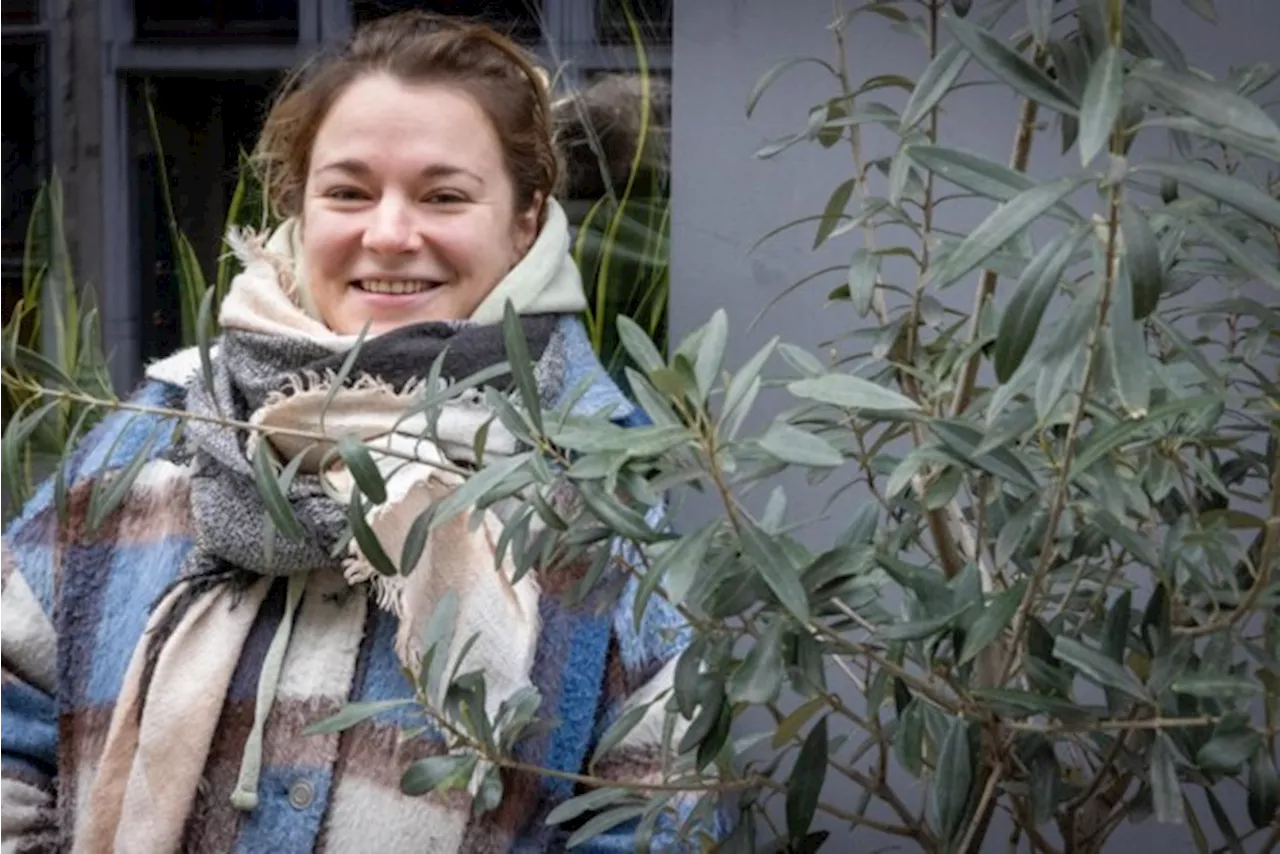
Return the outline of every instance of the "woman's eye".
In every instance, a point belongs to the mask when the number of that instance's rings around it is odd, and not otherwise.
[[[425,200],[433,204],[458,204],[466,201],[465,197],[455,192],[447,191],[442,191],[429,194]]]
[[[365,194],[360,190],[356,188],[346,187],[337,187],[326,192],[326,197],[340,201],[353,201],[365,198]]]

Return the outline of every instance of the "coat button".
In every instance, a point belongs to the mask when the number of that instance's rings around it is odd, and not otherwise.
[[[288,794],[289,803],[296,809],[301,810],[308,808],[314,802],[315,792],[312,783],[305,779],[298,779],[291,784]]]

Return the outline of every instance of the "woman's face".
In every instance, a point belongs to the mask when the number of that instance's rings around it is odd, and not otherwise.
[[[369,320],[371,335],[418,322],[467,318],[532,245],[537,232],[537,203],[528,211],[516,214],[514,186],[505,166],[497,131],[479,105],[460,89],[440,84],[406,84],[388,75],[370,75],[353,82],[334,103],[319,128],[312,147],[302,215],[302,252],[309,289],[323,321],[338,334],[357,334]]]

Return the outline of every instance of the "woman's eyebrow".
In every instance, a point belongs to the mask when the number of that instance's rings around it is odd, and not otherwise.
[[[472,171],[459,166],[448,164],[434,164],[424,168],[420,173],[421,177],[434,178],[446,178],[461,175],[467,176],[482,186],[487,182],[481,176]],[[335,161],[324,165],[317,170],[317,175],[329,171],[338,171],[357,177],[368,177],[373,171],[369,165],[362,160],[349,158]]]

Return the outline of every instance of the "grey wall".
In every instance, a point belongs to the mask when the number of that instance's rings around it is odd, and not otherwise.
[[[836,93],[832,79],[813,65],[791,70],[770,90],[751,119],[745,118],[746,97],[759,76],[778,60],[791,55],[817,55],[834,61],[834,45],[826,26],[832,18],[833,0],[684,0],[676,5],[673,101],[672,335],[675,342],[721,307],[728,309],[732,331],[726,365],[735,368],[771,336],[812,348],[863,323],[845,303],[825,304],[825,294],[843,280],[837,273],[799,290],[775,306],[752,331],[746,325],[790,283],[822,267],[844,263],[861,239],[849,233],[812,252],[813,226],[793,230],[749,254],[752,243],[771,229],[798,217],[820,213],[832,189],[852,173],[849,149],[844,145],[828,150],[804,143],[769,161],[752,156],[765,141],[803,128],[809,106]],[[1182,44],[1190,61],[1218,75],[1234,65],[1280,60],[1280,3],[1273,0],[1223,0],[1217,27],[1206,24],[1172,0],[1155,2],[1159,20]],[[945,143],[1004,161],[1009,155],[1017,103],[1004,90],[978,87],[949,99],[942,127]],[[853,80],[880,73],[918,74],[924,65],[920,40],[894,32],[883,18],[864,15],[848,34]],[[1148,824],[1124,826],[1113,838],[1114,851],[1138,843],[1139,850],[1192,851],[1186,830]],[[825,824],[835,835],[826,850],[874,850],[896,840]],[[821,511],[821,491],[796,489],[789,482],[790,518],[806,518]],[[1031,170],[1043,176],[1063,168],[1054,145],[1043,144],[1034,153]],[[711,498],[689,500],[687,519],[715,513]],[[869,158],[892,153],[888,136],[867,139]],[[844,526],[834,518],[814,529],[824,541]],[[959,212],[966,219],[952,225],[973,226],[989,205]],[[851,802],[856,793],[833,789],[827,797]],[[879,92],[872,99],[896,99],[899,93]],[[1022,4],[1015,4],[1011,17],[1022,21]],[[1238,799],[1231,807],[1237,816],[1243,811]],[[958,288],[969,299],[971,283]]]

